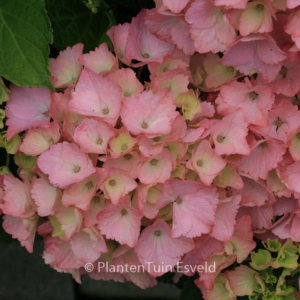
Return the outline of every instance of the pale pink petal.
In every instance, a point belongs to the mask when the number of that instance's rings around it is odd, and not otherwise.
[[[48,124],[50,121],[49,111],[50,107],[50,91],[47,89],[42,87],[38,88],[34,87],[33,88],[19,87],[11,84],[10,91],[10,98],[6,106],[5,113],[8,118],[6,125],[8,126],[7,135],[7,139],[9,140],[16,134],[27,129],[39,126]]]
[[[29,218],[22,218],[14,217],[9,215],[5,215],[3,218],[3,228],[7,233],[11,234],[13,238],[15,238],[19,240],[22,246],[26,248],[28,252],[32,253],[33,251],[33,247],[36,230],[39,218],[39,217],[36,213],[35,215]]]
[[[72,184],[80,181],[84,179],[95,172],[96,170],[93,166],[91,160],[87,155],[83,153],[77,145],[73,143],[63,142],[51,146],[50,149],[43,153],[38,159],[37,163],[42,172],[49,175],[49,179],[52,184],[60,188],[64,188]]]
[[[109,239],[114,239],[123,245],[124,243],[130,247],[135,247],[137,243],[140,232],[142,214],[136,209],[127,205],[122,204],[116,205],[111,204],[98,213],[97,218],[98,227],[101,233],[105,235]]]
[[[98,259],[102,253],[108,251],[104,238],[100,235],[98,231],[94,226],[90,228],[85,228],[81,231],[77,233],[71,238],[70,242],[71,248],[74,253],[78,258],[78,259],[84,263],[92,263]]]
[[[171,229],[169,225],[159,218],[155,223],[145,229],[142,233],[139,239],[137,246],[135,247],[135,251],[141,263],[145,268],[152,276],[157,277],[167,272],[178,263],[182,255],[190,251],[194,248],[194,244],[193,240],[184,237],[176,238],[172,239],[169,235]]]
[[[63,51],[61,51],[59,55],[56,59],[50,58],[50,64],[49,69],[51,73],[51,81],[55,88],[65,88],[76,83],[78,77],[82,69],[82,65],[79,63],[78,59],[82,54],[84,46],[81,42],[72,47],[68,47]]]
[[[75,142],[79,145],[83,152],[88,153],[93,153],[104,154],[107,152],[107,148],[109,140],[115,136],[113,129],[105,123],[94,119],[90,119],[86,118],[77,126],[74,132],[74,136],[73,137]]]
[[[234,230],[234,226],[236,222],[235,220],[238,210],[241,199],[241,195],[237,195],[223,200],[222,202],[219,202],[216,212],[215,219],[215,223],[212,231],[211,236],[221,241],[225,242],[230,240],[233,234]]]
[[[104,75],[104,76],[109,73],[118,69],[118,61],[114,55],[108,50],[108,47],[106,43],[103,43],[93,51],[90,51],[89,53],[81,55],[78,60],[83,66],[95,72],[95,73]]]

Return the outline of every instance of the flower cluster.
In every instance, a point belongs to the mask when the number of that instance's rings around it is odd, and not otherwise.
[[[266,292],[262,276],[244,264],[231,271],[221,272],[236,262],[241,265],[256,246],[253,236],[264,241],[277,238],[285,242],[275,260],[264,252],[252,253],[252,267],[256,270],[284,268],[280,286],[284,285],[286,276],[297,269],[298,249],[292,242],[300,242],[300,115],[298,98],[300,86],[300,0],[259,1],[229,0],[156,0],[156,9],[141,11],[131,22],[112,27],[107,33],[113,43],[115,56],[104,43],[89,53],[83,54],[83,44],[78,44],[61,52],[57,59],[51,59],[51,79],[57,93],[46,89],[11,86],[6,111],[7,141],[15,140],[15,161],[19,168],[19,179],[9,174],[0,175],[0,207],[4,214],[3,228],[31,252],[36,232],[44,237],[45,247],[43,255],[45,262],[58,271],[71,273],[79,283],[86,263],[94,263],[94,271],[87,274],[94,279],[131,281],[142,288],[155,286],[157,277],[167,272],[166,266],[215,264],[216,272],[202,272],[196,282],[206,300],[227,299],[248,295],[255,299],[256,295]],[[142,265],[146,268],[140,272],[97,272],[97,263],[113,265]],[[149,80],[142,85],[132,68],[150,72]],[[275,297],[288,296],[286,289],[277,288]],[[186,276],[193,276],[192,268],[183,268]],[[262,269],[261,256],[268,262]],[[297,292],[291,288],[289,296]]]

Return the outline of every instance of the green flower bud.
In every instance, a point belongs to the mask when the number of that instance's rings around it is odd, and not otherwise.
[[[55,216],[49,216],[49,219],[51,224],[53,228],[52,236],[54,237],[58,237],[62,239],[66,238],[65,237],[65,235],[63,231],[62,232],[62,227],[60,222],[59,222]]]
[[[8,174],[12,175],[12,174],[8,167],[6,166],[1,166],[0,169],[0,174],[3,175]]]
[[[258,252],[251,252],[251,261],[250,266],[255,269],[260,271],[261,270],[268,268],[270,266],[272,259],[271,255],[269,251],[263,249],[259,249]]]
[[[264,294],[263,295],[262,299],[265,300],[283,300],[282,298],[276,295],[274,291],[272,291],[266,290]]]
[[[279,251],[276,259],[272,264],[273,268],[278,268],[282,267],[295,270],[298,266],[297,259],[298,261],[298,253],[297,255],[298,250],[296,245],[294,245],[290,239],[288,239]]]
[[[18,150],[19,147],[21,143],[21,140],[19,135],[15,135],[10,141],[5,140],[5,146],[7,153],[11,154],[15,154]]]
[[[295,288],[286,284],[286,280],[284,276],[280,276],[278,280],[277,286],[276,287],[275,292],[277,296],[284,296],[284,299],[293,299],[295,298],[290,298],[287,296],[294,296],[295,292]]]
[[[3,129],[4,125],[3,121],[5,117],[5,111],[2,109],[0,109],[0,129]]]
[[[268,239],[266,244],[263,242],[262,242],[265,248],[271,252],[278,252],[281,248],[281,243],[277,241],[279,240],[277,239],[273,239],[275,240]]]
[[[16,164],[17,165],[22,169],[27,169],[25,170],[33,171],[36,169],[36,165],[37,157],[28,156],[22,153],[19,153],[14,156],[14,160]]]
[[[4,85],[3,79],[0,76],[0,105],[1,105],[9,99],[9,92],[10,92],[8,88]]]

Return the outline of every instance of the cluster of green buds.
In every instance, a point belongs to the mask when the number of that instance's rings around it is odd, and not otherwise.
[[[2,78],[0,76],[0,129],[2,129],[4,128],[4,124],[3,121],[5,117],[5,112],[1,107],[5,101],[6,102],[9,98],[9,90],[5,85]]]
[[[298,280],[300,269],[299,259],[300,249],[300,243],[294,243],[289,239],[282,244],[276,239],[274,240],[267,240],[267,242],[262,244],[265,249],[260,249],[251,253],[251,259],[249,271],[247,271],[253,275],[250,283],[255,287],[250,295],[248,293],[248,298],[252,300],[293,300],[300,299],[299,284]]]

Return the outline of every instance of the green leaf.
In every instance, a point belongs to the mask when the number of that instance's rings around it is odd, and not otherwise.
[[[195,285],[194,280],[195,282],[195,277],[191,277],[187,282],[181,293],[180,299],[178,300],[199,300],[203,299],[202,294],[199,288]]]
[[[52,33],[49,20],[45,10],[45,4],[43,0],[0,0],[0,75],[20,86],[43,86],[47,88],[54,89],[49,78],[50,74],[47,67],[49,64],[49,44],[52,43]]]
[[[66,47],[74,45],[81,42],[85,45],[85,52],[87,52],[94,49],[104,42],[109,42],[109,39],[106,34],[106,31],[115,23],[113,15],[104,9],[99,9],[96,14],[89,10],[81,0],[46,0],[46,6],[54,33],[54,46],[63,51]]]

